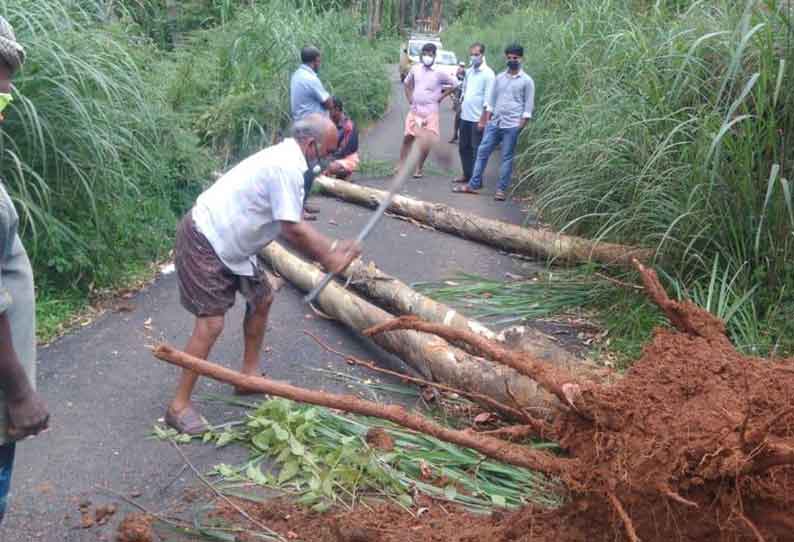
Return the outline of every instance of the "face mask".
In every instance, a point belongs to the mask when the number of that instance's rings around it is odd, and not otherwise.
[[[310,192],[314,181],[321,173],[327,169],[330,162],[326,157],[319,158],[320,153],[317,144],[313,143],[316,157],[311,160],[307,160],[308,168],[304,174],[304,186],[307,196]]]
[[[434,57],[433,57],[429,55],[423,55],[422,58],[422,62],[425,66],[429,67],[433,65],[434,61]]]
[[[476,68],[480,66],[482,63],[482,56],[476,56],[472,55],[470,58],[471,65]]]
[[[11,94],[7,93],[0,93],[0,114],[1,114],[13,100],[13,98]]]
[[[518,70],[521,66],[521,61],[517,60],[510,60],[508,61],[507,62],[507,66],[510,70],[514,71]]]

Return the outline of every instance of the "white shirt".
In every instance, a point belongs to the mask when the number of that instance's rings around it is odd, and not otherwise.
[[[300,147],[294,139],[286,139],[282,143],[265,149],[245,159],[225,174],[199,196],[192,211],[192,215],[196,228],[206,237],[220,259],[233,273],[243,276],[253,276],[256,256],[264,247],[276,238],[280,231],[280,221],[299,222],[302,216],[304,189],[304,174],[308,167]]]
[[[483,62],[479,68],[469,67],[466,71],[466,75],[463,84],[463,88],[461,112],[461,119],[470,122],[478,122],[482,115],[485,104],[488,103],[495,78],[495,74],[491,68],[486,65],[485,60]]]

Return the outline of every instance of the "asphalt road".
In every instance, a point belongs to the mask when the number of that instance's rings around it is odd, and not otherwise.
[[[108,487],[124,495],[135,495],[139,503],[157,511],[181,497],[185,488],[197,484],[171,445],[151,438],[152,427],[162,415],[176,383],[177,370],[154,359],[146,347],[161,339],[182,348],[192,328],[191,316],[179,306],[174,274],[167,274],[132,299],[134,311],[111,312],[39,351],[39,388],[52,411],[52,429],[46,434],[19,444],[11,504],[0,534],[0,540],[11,542],[35,541],[60,542],[111,540],[112,526],[80,530],[78,503],[86,499],[96,503],[115,501],[99,494],[96,487]],[[326,353],[301,331],[310,330],[341,350],[389,364],[399,363],[341,326],[315,316],[301,301],[299,293],[288,285],[277,294],[266,338],[267,350],[261,363],[271,377],[299,385],[333,391],[350,391],[332,372],[368,378],[374,377]],[[531,271],[533,265],[518,261],[487,247],[445,234],[419,228],[407,222],[385,218],[366,242],[365,258],[375,261],[383,270],[408,282],[442,279],[463,270],[492,277]],[[517,202],[497,203],[491,198],[451,194],[449,181],[456,171],[440,176],[428,176],[419,181],[410,181],[402,192],[422,199],[443,202],[485,216],[520,223],[527,218]],[[367,160],[394,160],[398,155],[406,106],[395,72],[391,107],[385,118],[362,137],[362,154]],[[332,199],[317,197],[313,200],[322,210],[316,227],[332,236],[351,238],[361,229],[371,211]],[[238,368],[242,354],[241,303],[228,314],[225,332],[211,355],[213,361]],[[204,471],[221,462],[236,463],[246,455],[242,449],[231,447],[220,449],[195,444],[184,448],[194,463]],[[240,410],[217,402],[200,404],[211,424],[240,418]],[[196,392],[230,394],[230,388],[202,378]],[[453,118],[448,103],[443,104],[442,141],[450,139]],[[485,193],[493,192],[497,162],[489,167]],[[382,186],[388,179],[356,179],[365,185]],[[132,508],[120,502],[120,516]],[[378,401],[399,400],[380,393]]]

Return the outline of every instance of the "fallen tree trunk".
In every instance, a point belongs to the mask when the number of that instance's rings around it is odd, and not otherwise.
[[[500,248],[506,251],[552,260],[557,263],[573,264],[592,261],[607,265],[630,267],[633,257],[646,263],[653,258],[653,250],[595,241],[533,228],[528,228],[496,220],[488,219],[460,211],[445,204],[427,202],[403,196],[397,195],[389,207],[389,211],[421,222],[439,230]],[[386,196],[386,192],[322,176],[316,179],[315,183],[324,193],[335,196],[350,202],[374,208]]]
[[[399,405],[379,404],[350,395],[341,395],[298,387],[257,376],[249,376],[193,356],[163,344],[154,349],[155,357],[188,370],[240,388],[362,415],[381,418],[410,429],[430,435],[442,440],[478,451],[484,455],[506,463],[562,477],[576,466],[574,461],[477,433],[450,429],[436,424],[426,418],[411,413]]]
[[[352,263],[344,273],[345,277],[349,279],[351,287],[366,297],[393,314],[415,316],[427,322],[437,323],[472,332],[491,340],[500,340],[499,336],[482,323],[467,317],[448,306],[418,292],[400,280],[383,272],[372,262],[366,264],[360,259]],[[584,369],[583,362],[553,342],[551,338],[537,330],[515,330],[516,335],[523,334],[527,340],[520,341],[517,337],[512,339],[522,351],[541,361],[564,366],[573,371],[579,372]]]
[[[512,368],[495,364],[455,347],[438,337],[414,331],[396,331],[376,335],[372,340],[385,350],[397,356],[426,379],[442,383],[455,388],[488,396],[502,404],[525,408],[547,410],[557,403],[554,397],[541,389],[535,381],[520,374]],[[391,321],[393,316],[332,281],[317,298],[318,305],[327,314],[357,332]],[[308,291],[322,278],[322,272],[314,266],[289,252],[274,241],[261,254],[273,269],[301,290]]]

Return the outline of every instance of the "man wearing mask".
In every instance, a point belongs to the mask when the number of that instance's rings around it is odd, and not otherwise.
[[[468,183],[472,176],[474,163],[484,130],[478,125],[484,111],[484,106],[488,102],[495,78],[493,70],[485,63],[485,46],[480,43],[474,43],[470,48],[470,66],[466,71],[463,86],[461,112],[461,123],[459,133],[459,152],[462,168],[462,176],[454,179],[454,183]]]
[[[293,74],[290,81],[290,98],[291,112],[293,123],[310,114],[320,114],[327,115],[332,106],[331,96],[324,87],[318,75],[321,64],[321,54],[318,48],[311,46],[306,46],[301,49],[301,64]],[[315,214],[319,213],[319,208],[308,203],[311,185],[307,184],[305,188],[305,195],[303,208],[304,212],[303,220],[316,220]]]
[[[16,448],[15,442],[39,433],[48,427],[49,414],[45,405],[35,391],[35,367],[36,347],[35,324],[35,297],[32,270],[25,250],[17,233],[18,216],[4,185],[0,181],[0,523],[5,514]],[[24,62],[25,52],[16,39],[13,29],[5,19],[0,16],[0,114],[11,100],[11,78]]]
[[[301,220],[305,183],[325,168],[325,159],[337,148],[337,128],[326,115],[311,114],[294,123],[291,138],[257,153],[239,163],[199,196],[192,210],[185,215],[177,230],[175,260],[181,304],[195,317],[194,329],[185,349],[189,354],[206,359],[224,327],[224,315],[233,305],[238,291],[247,302],[243,324],[244,338],[243,374],[260,375],[260,354],[273,294],[258,258],[259,252],[279,235],[301,252],[322,264],[326,270],[337,273],[345,269],[360,253],[359,245],[350,241],[332,241]],[[181,376],[176,394],[166,413],[166,423],[180,432],[195,435],[208,430],[208,424],[189,401],[198,376],[186,369]]]
[[[439,127],[439,105],[444,98],[453,92],[459,83],[456,78],[441,71],[433,69],[436,53],[436,45],[427,42],[421,49],[421,63],[413,67],[408,74],[404,82],[405,94],[410,106],[410,110],[406,118],[404,136],[401,148],[400,159],[397,170],[401,168],[407,157],[416,138],[418,129],[423,129],[437,138],[440,134]],[[417,178],[423,177],[423,167],[429,152],[429,147],[423,150],[416,170],[413,176]]]
[[[453,192],[476,194],[482,187],[482,177],[491,153],[500,142],[502,146],[502,162],[500,167],[498,188],[494,197],[498,201],[504,201],[506,197],[505,193],[510,184],[515,147],[520,133],[533,115],[535,89],[533,79],[522,70],[523,47],[514,43],[505,49],[507,69],[496,77],[492,90],[485,103],[485,109],[478,126],[485,131],[478,150],[472,176],[468,183],[454,188]]]

